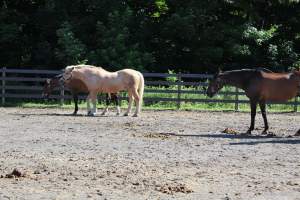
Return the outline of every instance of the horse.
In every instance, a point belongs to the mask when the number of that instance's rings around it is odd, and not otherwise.
[[[74,103],[75,103],[75,107],[74,111],[71,115],[77,115],[78,109],[78,94],[81,93],[88,93],[87,87],[85,85],[81,80],[77,79],[73,79],[66,83],[62,80],[62,74],[60,74],[52,78],[46,79],[43,89],[42,97],[43,95],[43,97],[48,99],[54,89],[57,87],[64,85],[69,89],[73,97]],[[108,106],[113,102],[117,107],[117,115],[121,114],[120,113],[120,101],[117,93],[106,93],[106,106],[103,112],[102,111],[102,115],[105,115],[108,110]]]
[[[131,69],[125,69],[114,72],[107,71],[101,67],[98,67],[90,65],[72,65],[66,67],[63,76],[64,81],[67,83],[73,79],[78,79],[82,81],[86,86],[89,93],[87,97],[87,107],[88,115],[94,116],[96,112],[96,99],[97,93],[101,92],[108,93],[117,93],[121,91],[127,91],[129,100],[127,111],[125,112],[124,116],[128,116],[131,111],[132,103],[134,99],[136,104],[136,108],[135,112],[133,116],[136,117],[138,116],[141,110],[144,88],[144,79],[143,75],[139,72],[135,70]],[[90,100],[94,106],[91,109],[90,105]]]
[[[222,73],[218,73],[210,82],[206,93],[209,97],[213,97],[224,85],[234,86],[241,89],[245,91],[246,96],[250,99],[251,115],[251,123],[249,128],[246,134],[250,134],[254,129],[257,104],[259,104],[261,112],[264,122],[264,129],[262,134],[269,134],[268,131],[269,127],[266,112],[266,101],[279,102],[286,101],[294,97],[298,94],[300,79],[300,71],[295,71],[287,73],[275,73],[265,69],[243,69],[239,70],[227,71]]]

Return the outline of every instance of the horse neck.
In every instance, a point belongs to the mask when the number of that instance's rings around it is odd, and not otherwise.
[[[245,89],[245,88],[247,84],[247,79],[248,81],[250,77],[249,75],[251,74],[248,74],[240,72],[232,72],[223,74],[223,80],[225,85],[228,85],[236,87],[241,89]]]
[[[292,77],[293,75],[298,82],[300,81],[300,71],[295,71],[293,72],[292,73]]]
[[[51,81],[50,85],[52,86],[50,87],[54,87],[52,88],[59,86],[60,84],[59,78],[53,78]]]

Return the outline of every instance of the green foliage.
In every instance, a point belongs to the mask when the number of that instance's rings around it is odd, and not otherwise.
[[[0,61],[3,66],[15,67],[59,69],[69,64],[85,63],[99,65],[111,70],[129,67],[144,71],[159,72],[166,72],[170,70],[192,73],[214,73],[220,65],[223,70],[232,69],[263,66],[276,71],[282,71],[299,66],[300,42],[300,0],[276,0],[272,1],[250,0],[222,0],[218,1],[204,0],[192,0],[188,1],[176,0],[141,0],[137,1],[129,0],[114,1],[106,0],[36,0],[10,1],[0,1]]]
[[[284,41],[280,44],[279,45],[279,53],[280,63],[287,66],[292,67],[297,66],[297,64],[300,58],[299,53],[295,52],[294,49],[294,42],[290,41]]]
[[[61,28],[57,30],[58,43],[59,47],[56,52],[56,55],[59,59],[64,61],[67,65],[72,64],[83,64],[87,62],[84,58],[84,56],[86,52],[86,48],[84,44],[82,44],[80,40],[76,38],[72,30],[72,27],[69,22],[64,22],[61,26]]]
[[[16,40],[17,37],[18,39],[18,35],[20,32],[18,25],[15,23],[11,23],[13,24],[2,24],[0,27],[0,42],[3,43],[12,41]]]
[[[251,39],[255,41],[257,45],[261,46],[263,43],[269,40],[274,37],[275,34],[278,28],[278,26],[273,26],[268,30],[259,30],[255,27],[251,26],[247,26],[246,29],[243,34],[243,37],[247,39]]]
[[[174,82],[173,83],[178,81],[178,79],[176,75],[175,77],[176,73],[173,71],[175,70],[168,70],[168,74],[173,76],[166,77],[166,81],[170,82]]]
[[[157,18],[161,16],[162,14],[166,14],[168,10],[169,9],[167,4],[166,1],[167,0],[155,0],[155,4],[157,8],[157,11],[153,13],[152,17],[153,15],[153,17],[157,17]]]
[[[95,50],[90,52],[89,56],[91,63],[96,63],[104,66],[108,66],[114,70],[121,69],[125,67],[128,67],[143,71],[145,67],[153,63],[154,59],[150,53],[144,52],[141,49],[139,43],[135,43],[129,44],[130,38],[129,22],[132,17],[132,11],[127,8],[121,13],[117,11],[108,14],[108,20],[107,25],[100,21],[98,21],[96,27],[98,37],[97,44],[100,47]]]

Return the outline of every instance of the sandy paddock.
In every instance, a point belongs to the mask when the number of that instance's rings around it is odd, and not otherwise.
[[[279,199],[300,199],[300,137],[291,137],[300,127],[300,115],[294,113],[268,114],[271,129],[278,137],[271,138],[258,136],[262,128],[262,117],[257,115],[257,128],[253,134],[257,136],[245,137],[230,133],[221,133],[226,127],[240,133],[246,131],[249,124],[250,113],[220,112],[151,111],[144,111],[139,118],[127,117],[118,117],[111,113],[106,116],[87,117],[84,110],[80,112],[80,116],[72,116],[68,115],[73,110],[51,109],[0,108],[0,199]],[[20,176],[9,176],[15,167],[20,172]]]

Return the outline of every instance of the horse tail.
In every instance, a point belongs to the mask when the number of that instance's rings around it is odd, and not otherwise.
[[[140,80],[138,90],[140,101],[139,100],[140,107],[141,109],[143,100],[144,88],[144,78],[142,74],[142,73],[139,72]]]

